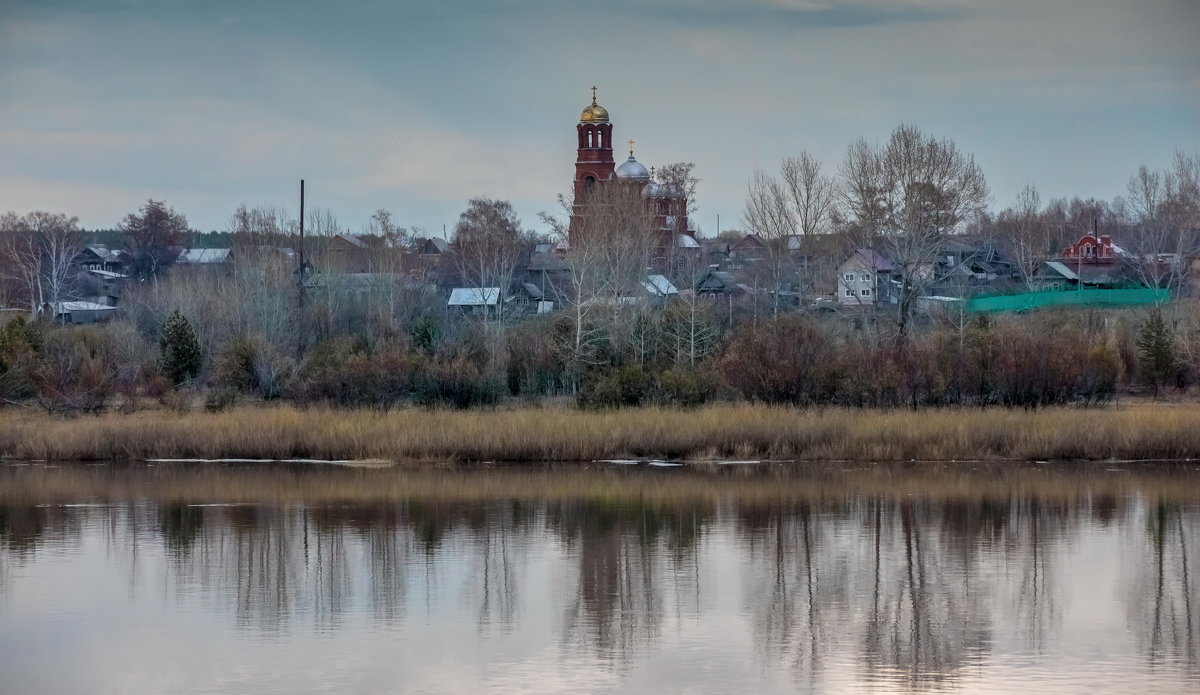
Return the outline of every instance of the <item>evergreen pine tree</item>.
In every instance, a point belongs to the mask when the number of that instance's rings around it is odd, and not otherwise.
[[[1178,373],[1178,362],[1175,350],[1174,337],[1158,309],[1154,309],[1143,324],[1136,341],[1139,352],[1139,372],[1143,381],[1154,386],[1156,398],[1165,383]]]
[[[172,383],[179,385],[199,374],[202,357],[201,348],[195,331],[191,324],[177,309],[167,319],[162,328],[160,340],[161,361],[160,366],[163,373]]]

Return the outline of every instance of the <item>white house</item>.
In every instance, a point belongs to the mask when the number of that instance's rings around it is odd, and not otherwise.
[[[837,303],[841,306],[872,306],[882,302],[895,303],[895,297],[891,291],[892,277],[895,271],[893,264],[886,258],[871,249],[858,249],[839,267],[836,291]]]

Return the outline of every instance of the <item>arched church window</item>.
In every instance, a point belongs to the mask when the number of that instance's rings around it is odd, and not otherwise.
[[[585,186],[588,192],[593,190],[596,182],[596,178],[591,175],[585,176]]]

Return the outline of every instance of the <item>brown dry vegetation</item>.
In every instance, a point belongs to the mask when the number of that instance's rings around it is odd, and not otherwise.
[[[1121,500],[1137,494],[1151,500],[1194,501],[1200,498],[1200,480],[1191,464],[1144,464],[1115,473],[1104,464],[1037,465],[1006,463],[907,463],[849,467],[844,464],[791,464],[649,471],[619,467],[543,466],[494,469],[408,469],[395,467],[359,469],[306,465],[270,466],[248,465],[128,465],[0,466],[0,505],[126,502],[133,499],[157,504],[206,503],[289,505],[371,504],[408,500],[453,503],[502,500],[547,501],[585,499],[614,503],[633,500],[643,504],[699,503],[714,506],[729,500],[740,507],[841,500],[864,496],[892,499],[921,498],[945,502],[1036,498],[1048,502],[1077,503],[1089,500]]]
[[[28,460],[135,460],[149,458],[256,458],[383,459],[400,462],[566,462],[625,457],[657,457],[690,459],[749,458],[882,461],[907,460],[1178,459],[1200,457],[1200,405],[1144,404],[1093,409],[1047,408],[1038,410],[986,409],[892,410],[814,409],[738,404],[687,410],[644,408],[605,412],[527,409],[504,411],[403,410],[394,412],[299,409],[289,406],[235,409],[224,413],[179,415],[165,411],[61,419],[26,411],[0,411],[0,457]]]

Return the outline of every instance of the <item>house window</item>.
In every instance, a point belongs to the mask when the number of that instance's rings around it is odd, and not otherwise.
[[[869,289],[863,289],[859,292],[861,296],[866,297],[871,295],[871,290]]]
[[[852,273],[848,273],[844,275],[844,278],[846,282],[853,282],[855,279],[855,275]]]
[[[854,293],[852,289],[846,289],[845,292],[845,296],[849,297],[853,297]]]

